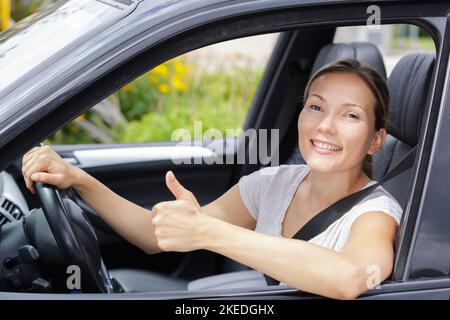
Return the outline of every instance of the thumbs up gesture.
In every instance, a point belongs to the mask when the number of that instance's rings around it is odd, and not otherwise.
[[[176,200],[172,201],[161,202],[155,205],[152,209],[154,231],[158,245],[162,251],[174,251],[185,252],[204,248],[207,240],[207,234],[210,228],[206,227],[210,219],[207,215],[203,214],[199,204],[192,192],[183,187],[181,183],[176,178],[172,171],[166,173],[166,183],[167,187],[174,196]]]
[[[172,171],[168,171],[166,175],[166,184],[168,188],[174,196],[175,196],[176,200],[184,200],[196,205],[200,207],[197,200],[191,191],[188,190],[184,188],[181,184],[176,178]]]

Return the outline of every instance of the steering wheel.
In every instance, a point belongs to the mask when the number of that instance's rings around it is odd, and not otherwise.
[[[81,288],[83,292],[95,292],[110,293],[114,291],[111,279],[102,259],[98,242],[94,229],[90,222],[81,208],[77,205],[75,195],[72,189],[68,189],[62,190],[50,185],[39,183],[35,183],[36,194],[41,205],[47,221],[66,263],[78,266],[81,272]]]

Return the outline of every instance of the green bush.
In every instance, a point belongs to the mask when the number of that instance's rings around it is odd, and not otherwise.
[[[162,141],[170,141],[174,130],[181,128],[188,129],[192,137],[194,133],[194,121],[202,121],[202,132],[212,128],[219,129],[225,137],[226,129],[237,129],[242,128],[247,112],[262,74],[262,70],[256,70],[250,67],[217,67],[212,70],[208,70],[188,64],[180,57],[169,61],[157,67],[124,86],[100,105],[95,107],[49,138],[48,142],[52,144],[107,143]]]

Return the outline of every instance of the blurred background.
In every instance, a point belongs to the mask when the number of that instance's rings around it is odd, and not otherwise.
[[[135,142],[170,141],[173,130],[186,127],[193,134],[194,121],[202,121],[202,132],[214,127],[227,135],[226,129],[241,129],[257,87],[279,34],[267,34],[229,41],[199,49],[171,60],[158,66],[131,82],[51,136],[46,142],[50,144],[130,143]],[[401,57],[411,52],[435,52],[434,42],[425,31],[415,25],[383,25],[376,29],[364,26],[338,28],[334,42],[344,42],[366,41],[376,44],[382,52],[388,75]],[[13,28],[14,24],[47,6],[51,5],[57,0],[0,0],[0,26],[2,30]]]

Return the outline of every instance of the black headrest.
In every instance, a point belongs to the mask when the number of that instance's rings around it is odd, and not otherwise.
[[[386,74],[385,67],[382,56],[378,48],[373,44],[365,42],[356,42],[354,43],[336,43],[325,45],[320,51],[315,60],[312,70],[313,73],[327,64],[340,59],[346,59],[351,58],[359,60],[363,64],[370,66],[379,73],[379,75],[386,79]]]
[[[402,57],[392,71],[387,82],[390,94],[389,121],[388,132],[395,137],[411,146],[415,146],[418,141],[430,82],[435,58],[433,54],[423,53],[415,53]]]

